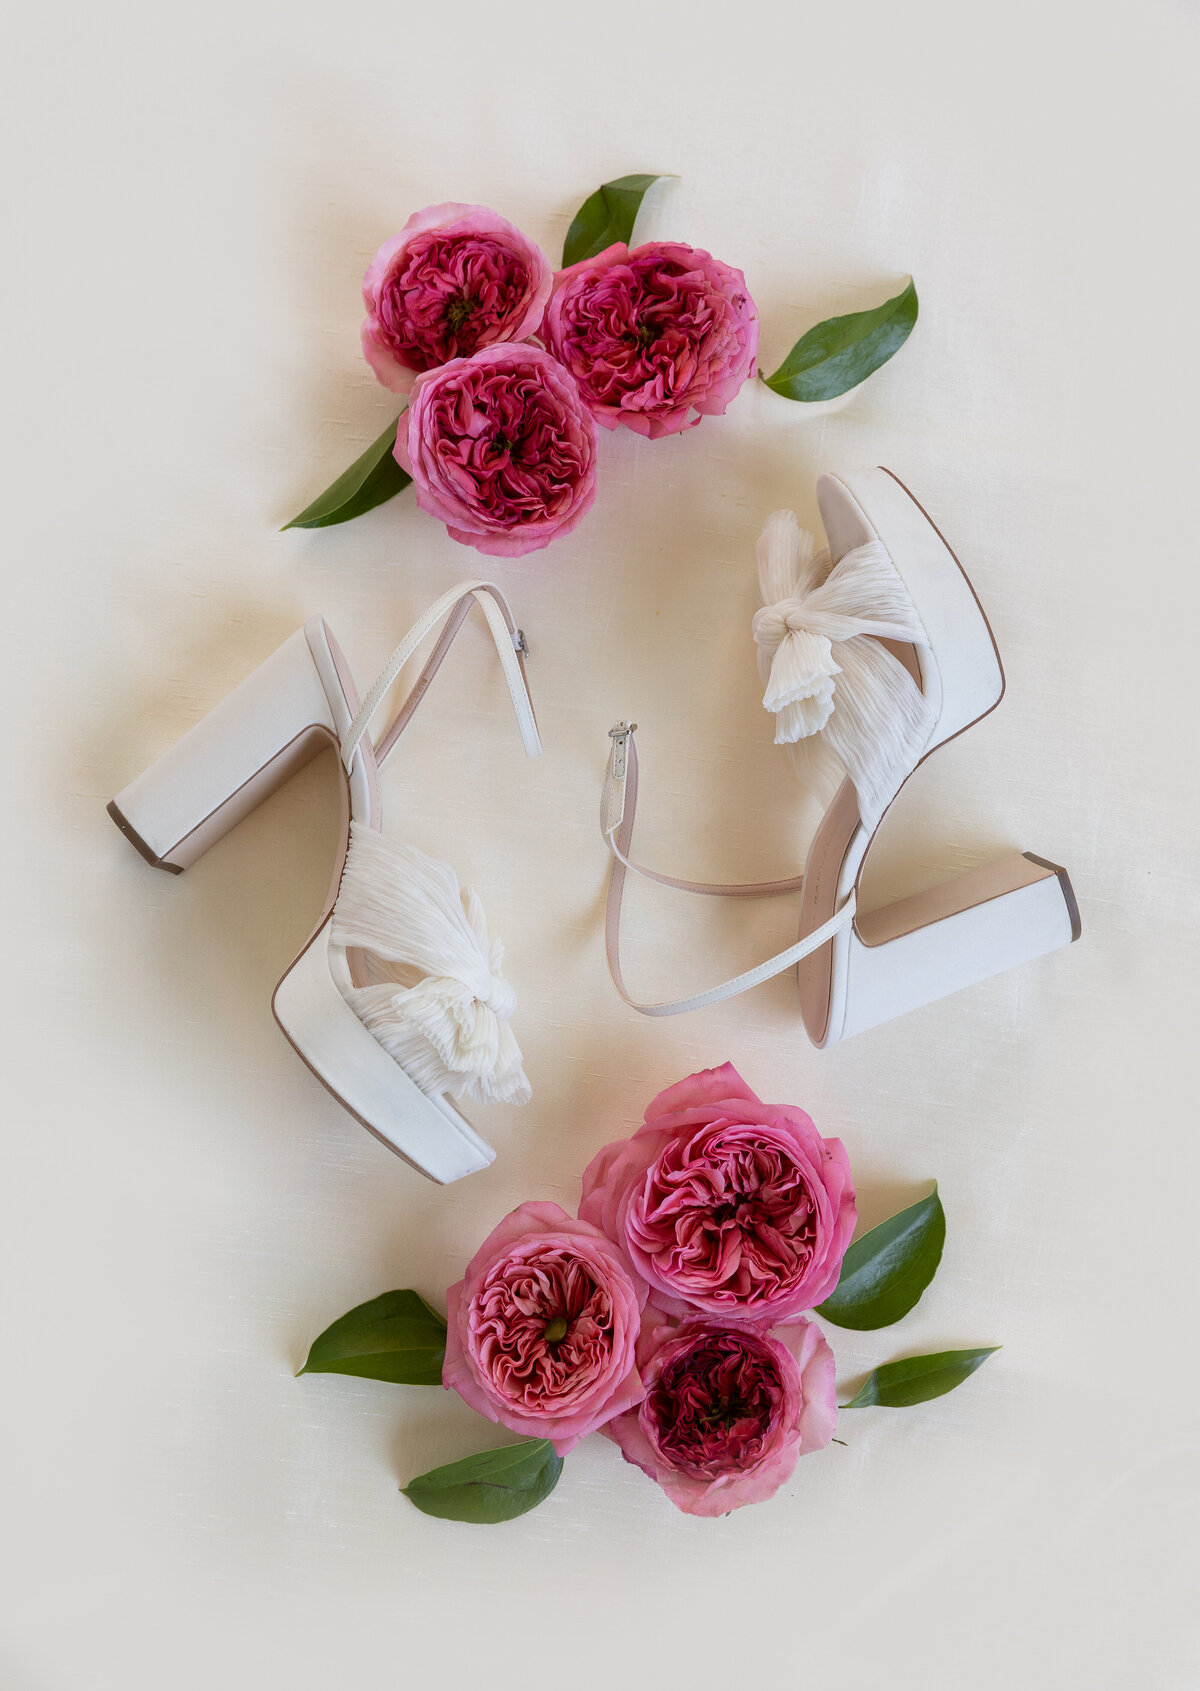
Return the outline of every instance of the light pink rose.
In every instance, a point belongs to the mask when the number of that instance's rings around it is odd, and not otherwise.
[[[635,1364],[640,1315],[645,1297],[618,1248],[588,1223],[571,1218],[554,1202],[526,1202],[500,1222],[471,1260],[463,1279],[447,1291],[448,1333],[442,1383],[491,1420],[529,1437],[550,1439],[561,1456],[602,1423],[639,1402],[644,1392]]]
[[[363,352],[378,380],[393,392],[409,392],[416,374],[500,341],[521,341],[538,330],[552,284],[552,273],[546,256],[511,224],[485,207],[448,202],[414,213],[401,232],[379,248],[366,273],[362,290],[368,317],[361,330]]]
[[[697,1319],[680,1325],[648,1309],[638,1350],[638,1363],[647,1391],[641,1404],[605,1425],[602,1431],[619,1445],[625,1457],[656,1481],[680,1510],[710,1518],[770,1497],[791,1474],[800,1456],[828,1445],[836,1423],[834,1356],[817,1327],[804,1319],[771,1329],[756,1324],[725,1327]]]
[[[818,1305],[834,1288],[856,1224],[856,1205],[847,1156],[840,1140],[822,1138],[801,1108],[763,1104],[730,1064],[693,1075],[660,1094],[646,1111],[646,1124],[631,1138],[607,1145],[585,1170],[580,1215],[625,1247],[636,1271],[649,1283],[651,1301],[673,1315],[701,1313],[725,1322],[776,1322]]]
[[[541,332],[547,346],[575,376],[587,404],[605,428],[622,424],[649,438],[677,433],[697,423],[704,414],[722,414],[753,368],[758,340],[758,314],[742,273],[699,249],[676,243],[647,243],[632,251],[620,243],[557,274]]]
[[[597,430],[572,377],[547,352],[529,345],[502,344],[485,347],[471,357],[455,359],[416,378],[408,410],[398,428],[394,457],[414,479],[419,507],[445,523],[452,538],[487,554],[513,556],[536,550],[575,528],[595,499]]]

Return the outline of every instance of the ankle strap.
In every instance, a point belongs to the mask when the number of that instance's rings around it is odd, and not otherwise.
[[[620,998],[644,1015],[660,1017],[680,1014],[721,1002],[778,975],[827,943],[854,915],[856,902],[853,889],[835,916],[795,945],[738,976],[686,998],[648,1005],[635,1000],[626,989],[620,962],[620,922],[627,869],[661,885],[708,896],[741,897],[771,897],[801,890],[803,875],[758,883],[726,884],[695,882],[662,874],[633,863],[628,854],[631,847],[638,788],[638,762],[634,735],[637,725],[620,722],[610,731],[611,749],[601,803],[601,830],[612,857],[606,905],[606,952],[610,973]]]
[[[383,762],[413,713],[474,603],[480,605],[497,648],[527,756],[541,753],[540,736],[524,670],[524,658],[528,651],[523,634],[516,626],[505,597],[497,585],[484,581],[465,581],[452,588],[427,609],[401,641],[371,687],[341,743],[342,760],[348,770],[362,738],[393,682],[421,643],[443,618],[450,618],[419,677],[375,749],[376,762]]]

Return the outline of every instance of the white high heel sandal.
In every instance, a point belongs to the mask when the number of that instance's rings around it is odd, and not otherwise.
[[[813,1045],[822,1048],[1072,942],[1081,933],[1078,908],[1066,870],[1031,853],[1016,853],[868,913],[857,908],[857,888],[882,816],[911,773],[928,755],[993,710],[1005,691],[1003,671],[989,624],[963,568],[922,507],[892,473],[881,468],[818,480],[818,501],[830,549],[819,556],[789,511],[774,514],[758,546],[763,608],[754,619],[767,707],[777,715],[776,741],[797,751],[802,775],[844,774],[810,846],[804,875],[766,883],[722,886],[688,881],[650,871],[629,860],[638,786],[633,723],[614,727],[600,823],[612,857],[606,916],[609,969],[621,998],[646,1015],[669,1016],[714,1004],[796,966],[803,1022]],[[620,965],[620,915],[627,869],[665,885],[712,896],[770,896],[800,891],[800,942],[752,970],[691,997],[657,1004],[639,1003],[627,992]]]
[[[330,744],[338,749],[343,829],[327,902],[316,928],[275,989],[272,1006],[279,1026],[304,1062],[348,1112],[404,1159],[439,1184],[487,1167],[495,1155],[446,1095],[524,1103],[530,1093],[509,1021],[515,1000],[500,972],[502,949],[489,939],[481,907],[447,865],[381,836],[378,771],[419,703],[474,602],[483,610],[499,654],[527,755],[538,755],[541,744],[524,673],[525,642],[498,587],[474,580],[451,589],[429,608],[401,642],[361,703],[344,657],[322,617],[315,616],[107,807],[115,823],[150,864],[180,874],[293,773]],[[374,746],[366,731],[388,690],[419,644],[445,619],[445,625],[416,682],[386,732]]]

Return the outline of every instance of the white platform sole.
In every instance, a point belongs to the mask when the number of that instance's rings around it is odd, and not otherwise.
[[[351,1115],[396,1153],[438,1184],[447,1184],[490,1165],[496,1154],[445,1098],[434,1098],[421,1091],[361,1022],[336,986],[327,954],[329,921],[325,922],[276,986],[271,1005],[278,1025],[306,1065]]]

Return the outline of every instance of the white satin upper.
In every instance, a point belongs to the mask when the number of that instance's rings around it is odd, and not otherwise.
[[[878,642],[883,639],[923,644],[929,639],[911,598],[886,549],[876,540],[849,550],[834,566],[790,510],[778,510],[768,518],[756,547],[762,608],[755,614],[753,626],[766,709],[776,715],[775,743],[805,749],[805,774],[819,778],[831,756],[854,781],[864,822],[877,819],[920,756],[934,726],[936,712],[900,661]]]
[[[332,920],[331,943],[361,949],[370,983],[345,990],[343,995],[376,1039],[425,1093],[525,1104],[531,1095],[519,1048],[510,1025],[516,996],[501,972],[503,946],[489,935],[482,905],[472,890],[462,890],[453,867],[357,823],[352,824],[350,845]]]

